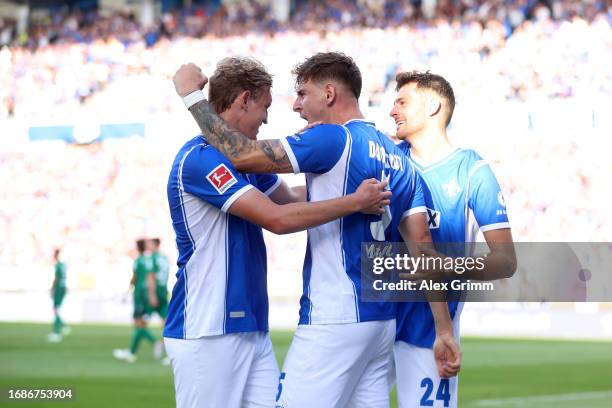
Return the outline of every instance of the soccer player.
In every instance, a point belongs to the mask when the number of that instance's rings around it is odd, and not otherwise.
[[[172,363],[177,407],[273,407],[279,372],[268,333],[268,308],[265,247],[261,226],[275,233],[289,233],[313,227],[364,209],[380,215],[391,193],[383,191],[386,184],[367,180],[355,191],[345,197],[316,202],[306,203],[304,188],[291,189],[275,175],[254,175],[240,172],[216,149],[208,143],[209,132],[204,132],[186,143],[179,151],[173,164],[168,181],[168,199],[179,252],[177,282],[173,289],[164,335],[166,349]],[[247,141],[254,141],[262,123],[266,123],[271,97],[272,78],[260,63],[250,58],[226,58],[219,63],[210,81],[209,96],[214,111],[229,125],[248,136]]]
[[[66,266],[64,262],[60,260],[60,256],[61,250],[58,248],[54,250],[55,272],[51,290],[51,294],[53,301],[54,319],[52,332],[48,336],[48,341],[54,343],[62,341],[62,334],[66,334],[69,332],[69,328],[65,326],[60,316],[59,311],[64,299],[66,292]]]
[[[399,146],[422,177],[429,193],[426,197],[429,226],[434,242],[451,245],[441,247],[457,250],[461,253],[446,253],[450,256],[470,256],[465,251],[466,246],[451,244],[474,242],[478,229],[482,232],[491,252],[487,256],[483,271],[468,271],[463,274],[464,278],[489,280],[510,277],[516,268],[516,262],[504,198],[499,185],[490,167],[474,150],[457,148],[450,143],[446,130],[453,114],[455,99],[451,86],[443,77],[431,73],[405,72],[397,75],[397,96],[391,114],[397,125],[397,136],[401,141]],[[434,321],[429,307],[424,302],[408,302],[398,305],[397,334],[394,350],[399,407],[457,407],[457,377],[441,378],[436,368],[433,346],[435,336]],[[459,337],[459,318],[463,303],[449,301],[449,309],[453,320],[455,336]]]
[[[168,310],[168,290],[167,285],[169,274],[169,265],[167,257],[160,252],[161,239],[154,238],[147,241],[151,248],[152,271],[155,276],[155,294],[149,293],[149,298],[155,298],[157,305],[152,308],[159,315],[162,320],[162,327],[165,323]],[[164,350],[162,341],[155,343],[154,355],[156,359],[162,359]],[[163,365],[170,365],[170,360],[167,357],[162,360]]]
[[[420,251],[415,243],[431,241],[426,222],[424,203],[419,181],[407,159],[372,123],[364,120],[357,102],[361,91],[361,74],[353,60],[341,53],[319,53],[296,67],[297,98],[292,108],[310,123],[321,121],[326,123],[280,140],[255,141],[228,126],[198,91],[206,82],[206,78],[194,64],[186,64],[173,77],[177,93],[182,96],[201,129],[206,133],[208,142],[218,148],[239,171],[289,173],[306,173],[308,200],[315,201],[352,193],[362,180],[374,177],[387,181],[393,194],[390,205],[382,216],[354,214],[308,230],[308,244],[303,274],[304,292],[301,300],[300,319],[280,377],[276,406],[287,408],[322,406],[388,407],[388,370],[395,334],[395,304],[387,302],[365,302],[361,300],[360,259],[361,242],[398,240],[400,233],[409,244],[412,254]],[[450,376],[459,368],[460,354],[454,339],[447,307],[444,302],[432,303],[438,331],[437,347],[441,374]]]
[[[133,313],[134,323],[134,330],[129,350],[121,349],[117,349],[113,350],[113,356],[118,359],[131,363],[136,362],[136,354],[143,338],[155,345],[156,340],[152,333],[148,330],[146,319],[147,315],[151,312],[151,308],[157,306],[157,299],[155,295],[155,276],[153,272],[153,264],[150,254],[146,253],[147,248],[145,239],[138,239],[136,244],[138,255],[133,264],[133,274],[130,283],[130,287],[133,287],[133,297],[134,309]]]

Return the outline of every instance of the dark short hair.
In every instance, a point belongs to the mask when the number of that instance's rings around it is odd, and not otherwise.
[[[159,238],[152,238],[151,241],[156,247],[159,247],[161,243],[161,239]]]
[[[218,64],[209,82],[209,100],[217,113],[221,113],[229,108],[240,93],[246,90],[250,91],[252,99],[256,99],[259,95],[259,92],[272,86],[272,77],[267,71],[264,65],[253,58],[247,57],[229,57],[221,60]]]
[[[327,52],[325,53],[318,53],[309,58],[295,67],[292,72],[296,77],[296,84],[307,82],[309,80],[315,81],[332,80],[339,81],[348,87],[357,100],[360,96],[362,85],[362,79],[360,71],[355,62],[351,57],[339,52]]]
[[[411,72],[401,72],[396,75],[396,83],[397,81],[396,91],[398,91],[405,85],[409,83],[416,83],[418,89],[425,89],[432,90],[444,99],[447,105],[446,108],[447,113],[446,126],[450,123],[453,113],[455,105],[455,98],[453,90],[450,84],[446,79],[439,75],[433,74],[429,72],[409,71]]]
[[[136,246],[139,253],[141,254],[145,252],[146,248],[146,240],[144,239],[138,239],[136,242]]]

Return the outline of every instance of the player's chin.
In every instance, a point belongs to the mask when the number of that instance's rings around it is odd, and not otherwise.
[[[401,127],[397,129],[396,136],[398,139],[403,140],[407,139],[409,135],[409,132],[404,129]]]
[[[259,132],[259,125],[257,128],[253,129],[247,137],[251,140],[257,140],[257,139]]]

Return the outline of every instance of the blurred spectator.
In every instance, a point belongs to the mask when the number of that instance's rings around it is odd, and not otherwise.
[[[329,2],[299,1],[287,24],[273,20],[268,1],[239,1],[230,6],[164,14],[155,26],[141,28],[132,14],[101,15],[96,12],[62,12],[30,25],[27,35],[15,39],[15,23],[5,19],[0,22],[0,43],[11,42],[0,50],[0,138],[9,139],[4,123],[38,124],[88,122],[151,121],[161,115],[176,115],[190,121],[172,88],[170,77],[181,62],[194,61],[210,73],[217,61],[230,54],[248,54],[260,58],[274,74],[272,118],[279,117],[282,123],[266,125],[282,132],[299,128],[299,120],[287,114],[294,92],[290,71],[294,64],[318,51],[339,50],[355,57],[365,81],[361,101],[367,116],[387,124],[397,70],[426,69],[441,73],[452,82],[459,102],[450,134],[456,129],[457,143],[475,146],[493,164],[505,191],[517,240],[609,240],[612,236],[607,205],[612,198],[606,177],[612,170],[599,122],[612,93],[612,39],[610,2],[499,0],[492,1],[334,0]],[[118,258],[147,222],[165,222],[168,217],[164,192],[170,158],[166,146],[136,138],[119,142],[79,146],[33,143],[0,151],[0,201],[0,230],[11,236],[0,245],[0,264],[7,266],[45,260],[47,242],[79,242],[81,250],[70,257],[83,264]],[[168,224],[160,238],[172,243],[172,231]],[[171,135],[169,131],[161,137],[179,139],[190,135]],[[584,100],[591,110],[583,114]]]

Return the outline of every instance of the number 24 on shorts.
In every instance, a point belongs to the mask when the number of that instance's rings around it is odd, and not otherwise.
[[[430,398],[434,389],[434,383],[431,378],[425,377],[421,382],[421,388],[426,388],[420,402],[420,406],[425,407],[429,407],[434,406],[434,400]],[[449,379],[441,379],[436,393],[436,400],[443,401],[444,403],[444,407],[448,407],[450,402],[451,397],[450,392]]]

